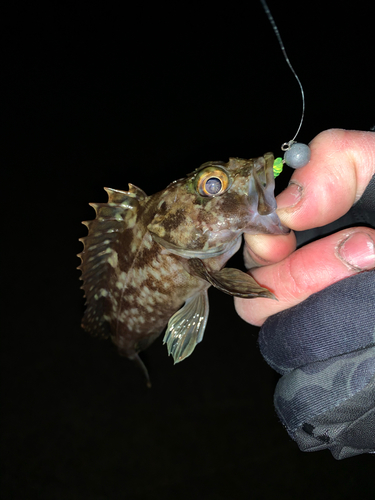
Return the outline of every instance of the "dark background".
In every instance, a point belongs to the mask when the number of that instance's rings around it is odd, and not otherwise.
[[[282,56],[271,27],[258,1],[194,6],[178,2],[171,4],[82,3],[18,4],[10,17],[4,19],[5,37],[2,79],[6,82],[2,177],[4,272],[3,300],[1,429],[2,433],[1,499],[166,499],[329,498],[373,498],[374,459],[367,455],[336,462],[328,452],[302,454],[279,423],[271,402],[277,377],[261,358],[257,346],[257,330],[237,318],[231,298],[212,289],[210,296],[211,311],[205,338],[190,358],[174,367],[160,338],[143,355],[154,385],[149,391],[134,365],[119,356],[110,342],[93,339],[79,328],[84,305],[75,255],[82,249],[77,239],[87,233],[80,221],[94,217],[88,202],[107,200],[102,186],[125,189],[130,181],[151,194],[209,160],[258,156],[271,149],[278,156],[280,144],[292,138],[300,121],[301,103],[299,89]],[[306,143],[325,128],[336,127],[368,130],[374,124],[373,77],[373,22],[364,2],[347,4],[330,0],[310,2],[269,2],[291,60],[306,92],[306,118],[298,139]],[[287,171],[277,182],[279,191],[289,178]]]

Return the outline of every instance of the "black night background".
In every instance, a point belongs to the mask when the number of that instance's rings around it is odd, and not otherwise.
[[[152,378],[152,389],[147,389],[141,374],[131,362],[119,356],[111,342],[92,338],[79,327],[84,305],[76,254],[82,250],[78,239],[87,233],[80,221],[95,217],[88,203],[107,201],[103,186],[126,190],[129,181],[151,195],[210,159],[227,161],[230,156],[249,158],[271,151],[280,156],[280,145],[293,137],[300,121],[301,101],[298,85],[286,64],[271,27],[258,1],[219,4],[82,2],[18,3],[9,17],[3,16],[4,30],[2,77],[7,89],[3,94],[3,221],[10,226],[4,232],[3,325],[1,339],[1,500],[227,499],[231,500],[281,498],[326,499],[373,498],[374,458],[368,455],[335,462],[329,452],[302,453],[288,436],[274,412],[272,400],[277,376],[261,357],[257,345],[258,329],[243,322],[235,313],[232,297],[210,289],[210,316],[204,339],[188,360],[174,366],[160,337],[142,356]],[[336,1],[268,1],[290,58],[303,84],[306,96],[306,115],[298,140],[308,142],[323,129],[332,127],[368,130],[375,122],[373,20],[364,2],[346,4]],[[287,183],[291,172],[285,171],[276,182],[278,193]],[[241,267],[243,258],[239,252],[232,266]]]

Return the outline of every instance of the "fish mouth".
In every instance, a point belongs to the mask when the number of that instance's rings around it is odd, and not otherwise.
[[[274,157],[272,153],[266,153],[261,157],[257,158],[254,162],[253,172],[249,184],[249,188],[250,211],[254,214],[247,228],[243,231],[248,234],[257,234],[261,233],[270,234],[289,234],[290,228],[283,226],[276,212],[277,206],[274,194],[275,184],[275,180],[273,171]],[[252,193],[256,193],[255,197]]]
[[[250,191],[254,189],[258,196],[258,203],[257,210],[260,215],[268,215],[273,213],[277,207],[274,194],[275,184],[275,180],[273,170],[274,157],[272,153],[266,153],[254,162],[254,170],[252,178],[253,181],[249,187]]]

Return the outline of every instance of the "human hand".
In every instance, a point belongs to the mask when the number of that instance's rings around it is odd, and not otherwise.
[[[311,451],[328,448],[337,459],[365,452],[375,453],[375,280],[374,229],[367,227],[355,227],[339,231],[294,251],[296,238],[293,233],[282,237],[268,236],[246,236],[245,261],[249,267],[262,264],[266,267],[253,269],[252,274],[261,285],[271,289],[279,300],[271,303],[265,299],[236,299],[236,309],[245,320],[262,327],[259,340],[261,352],[269,364],[283,375],[276,388],[275,401],[276,410],[289,433],[303,451]],[[372,178],[371,185],[360,202],[349,213],[357,220],[375,226],[375,133],[330,130],[320,134],[311,142],[312,157],[310,163],[293,174],[292,183],[278,198],[279,216],[283,223],[295,230],[305,230],[330,223],[343,216],[361,196]],[[335,230],[347,223],[344,215],[331,230]],[[366,208],[366,217],[361,219],[361,208]]]
[[[311,295],[342,279],[356,274],[361,271],[375,268],[375,230],[365,227],[354,227],[343,230],[307,245],[295,251],[296,241],[294,232],[284,236],[262,235],[245,235],[245,262],[248,268],[255,266],[264,266],[252,269],[251,274],[259,284],[271,290],[279,300],[271,302],[266,299],[235,299],[236,310],[244,320],[260,327],[268,317],[301,302]],[[375,172],[375,133],[339,130],[328,130],[318,135],[310,144],[312,154],[310,162],[304,167],[294,172],[289,186],[277,197],[278,213],[282,223],[295,231],[302,231],[326,225],[340,218],[360,199]]]

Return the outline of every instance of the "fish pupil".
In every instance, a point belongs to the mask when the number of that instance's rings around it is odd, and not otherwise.
[[[222,183],[220,179],[216,177],[211,177],[213,178],[210,178],[206,181],[205,188],[207,192],[209,195],[213,195],[217,194],[221,191],[222,185]]]

